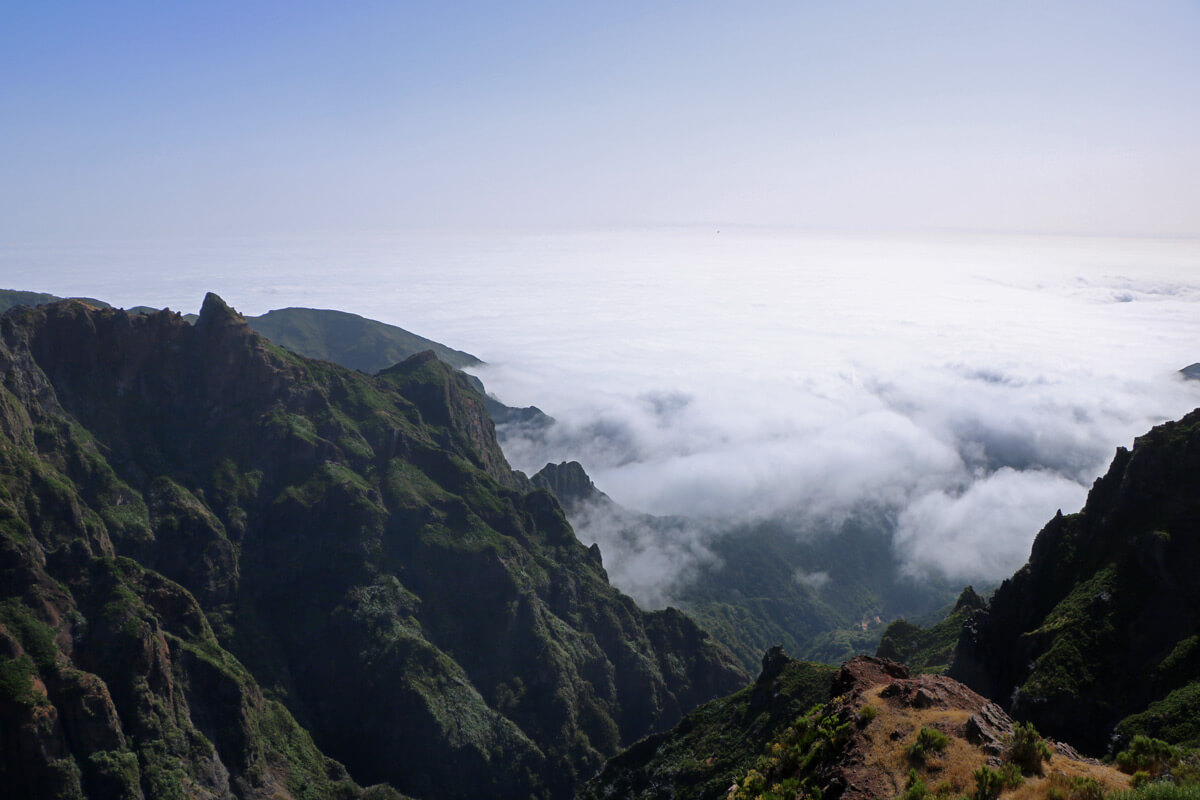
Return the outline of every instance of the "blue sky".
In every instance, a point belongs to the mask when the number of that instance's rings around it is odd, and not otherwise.
[[[849,229],[995,230],[1200,236],[1200,4],[1193,2],[850,2],[622,2],[588,3],[398,2],[8,3],[0,17],[0,238],[13,241],[359,232],[424,227],[517,227],[750,224]]]

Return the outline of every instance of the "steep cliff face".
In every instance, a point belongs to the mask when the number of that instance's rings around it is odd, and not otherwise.
[[[573,461],[556,464],[548,464],[530,479],[535,486],[549,490],[569,513],[586,504],[600,503],[615,507],[607,496],[596,487],[579,462]]]
[[[0,768],[29,787],[32,796],[132,796],[167,796],[154,787],[162,769],[186,796],[356,796],[359,783],[388,783],[415,796],[566,797],[622,745],[675,722],[695,704],[736,688],[746,677],[727,652],[677,612],[644,613],[610,586],[597,559],[577,541],[553,498],[507,468],[482,399],[466,376],[423,354],[373,376],[296,356],[264,340],[218,298],[209,294],[194,327],[169,311],[135,316],[74,301],[14,311],[0,318],[0,440],[5,469],[0,475],[0,695]]]
[[[949,673],[1003,704],[1018,718],[1032,720],[1040,729],[1093,752],[1104,752],[1115,728],[1124,733],[1146,732],[1180,741],[1200,741],[1200,583],[1195,579],[1200,572],[1200,415],[1200,411],[1157,427],[1136,441],[1132,451],[1119,449],[1106,475],[1095,482],[1082,512],[1054,517],[1037,536],[1028,563],[997,590],[985,613],[974,616],[963,631]]]

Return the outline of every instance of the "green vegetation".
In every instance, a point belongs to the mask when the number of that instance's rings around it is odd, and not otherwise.
[[[1200,800],[1200,784],[1177,785],[1169,783],[1152,782],[1128,791],[1110,793],[1104,800]]]
[[[930,755],[943,752],[949,744],[949,737],[944,733],[934,728],[922,727],[915,740],[906,750],[906,756],[912,763],[923,766]]]
[[[848,736],[850,721],[821,720],[835,668],[787,659],[780,656],[774,674],[765,672],[754,685],[727,697],[703,705],[686,717],[670,734],[652,737],[613,759],[580,796],[592,800],[603,797],[654,798],[664,785],[676,796],[710,800],[725,798],[728,788],[737,781],[744,790],[747,777],[756,786],[761,779],[766,790],[800,778],[782,773],[787,765],[821,757],[815,747],[830,756],[824,745],[815,745],[818,738],[828,740],[831,729],[846,724],[836,738]],[[773,784],[764,783],[772,775]]]
[[[474,382],[433,357],[416,357],[374,377],[296,355],[257,336],[218,298],[209,295],[194,327],[169,314],[130,315],[76,303],[29,308],[6,316],[0,356],[8,371],[0,395],[0,566],[0,699],[24,716],[29,758],[0,751],[0,783],[43,788],[35,796],[187,797],[282,793],[298,798],[399,798],[396,787],[423,796],[566,799],[619,748],[677,720],[682,713],[749,680],[728,652],[678,611],[644,613],[612,587],[588,550],[577,541],[554,500],[507,467]],[[363,790],[352,774],[390,783]]]
[[[422,351],[431,350],[444,362],[458,368],[480,365],[482,361],[472,355],[455,350],[397,327],[342,311],[301,308],[290,308],[271,311],[259,317],[248,317],[247,321],[253,329],[277,344],[305,357],[334,362],[372,375]]]
[[[1054,773],[1048,777],[1045,793],[1046,800],[1104,800],[1113,798],[1124,794],[1119,792],[1106,794],[1099,782],[1093,778],[1085,776],[1074,776],[1070,777],[1060,773]]]
[[[976,784],[976,788],[971,800],[996,800],[1005,789],[1016,789],[1024,782],[1019,770],[1002,768],[998,770],[985,765],[980,767],[972,774]],[[1007,767],[1015,766],[1011,764]]]
[[[1024,772],[1039,775],[1043,774],[1043,763],[1051,760],[1052,754],[1049,746],[1040,735],[1032,723],[1017,722],[1014,726],[1014,731],[1007,745],[1004,757],[1009,762],[1015,765]]]
[[[34,690],[33,681],[36,675],[32,658],[24,654],[14,658],[0,660],[0,697],[4,698],[17,703],[30,706],[45,702],[45,695]]]
[[[954,606],[940,621],[927,629],[903,619],[896,620],[886,627],[874,655],[902,662],[915,672],[934,673],[944,673],[949,665],[964,624],[973,615],[985,607],[986,603],[970,586],[963,590]]]
[[[780,800],[802,796],[811,797],[820,795],[820,788],[816,780],[818,768],[836,757],[850,736],[851,720],[843,720],[841,714],[832,710],[829,706],[821,705],[814,708],[785,728],[781,735],[771,742],[763,756],[735,782],[736,788],[728,793],[728,800]]]
[[[1120,770],[1128,774],[1144,772],[1152,778],[1156,778],[1163,774],[1174,763],[1178,762],[1182,752],[1180,748],[1174,747],[1166,742],[1143,735],[1135,735],[1128,747],[1117,754],[1116,762]]]
[[[1140,712],[1127,717],[1115,726],[1118,733],[1125,736],[1144,736],[1157,737],[1189,747],[1200,747],[1200,680],[1194,680],[1172,691],[1165,697],[1152,703]]]
[[[929,796],[929,790],[927,784],[920,776],[915,768],[909,770],[904,792],[896,800],[926,800]]]
[[[1200,437],[1200,410],[1178,421],[1162,424],[1136,440],[1132,451],[1119,449],[1106,475],[1096,482],[1081,513],[1053,517],[1036,537],[1029,563],[996,591],[987,610],[972,622],[971,635],[962,639],[949,675],[964,678],[1005,704],[1015,717],[1029,720],[1053,738],[1068,741],[1085,752],[1103,753],[1113,733],[1123,736],[1146,735],[1174,743],[1200,743],[1200,640],[1196,640],[1194,595],[1183,588],[1194,584],[1200,541],[1191,534],[1200,511],[1200,474],[1192,465]]]
[[[738,654],[748,669],[754,669],[764,650],[777,644],[806,660],[839,665],[856,655],[875,653],[887,621],[902,616],[919,617],[949,605],[957,588],[937,579],[915,583],[900,576],[892,551],[887,523],[868,515],[847,520],[841,527],[810,537],[798,537],[794,531],[772,523],[750,525],[718,538],[711,545],[718,561],[682,590],[681,606]]]

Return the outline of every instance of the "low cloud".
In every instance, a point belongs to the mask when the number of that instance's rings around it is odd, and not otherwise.
[[[489,363],[477,372],[489,389],[510,406],[536,405],[559,421],[551,430],[507,439],[504,452],[516,467],[532,473],[548,462],[579,460],[612,500],[633,510],[691,518],[672,529],[619,524],[597,517],[576,521],[583,541],[598,541],[613,581],[653,606],[712,559],[712,538],[756,519],[784,517],[798,536],[837,529],[838,520],[868,509],[874,518],[896,521],[896,555],[912,573],[943,572],[962,581],[1003,578],[1024,560],[1035,533],[1059,509],[1074,511],[1117,447],[1200,404],[1200,382],[1179,380],[1174,371],[1200,360],[1200,243],[1194,240],[885,236],[746,230],[723,226],[719,236],[709,229],[526,234],[436,233],[347,241],[306,241],[289,249],[264,240],[187,249],[170,242],[138,252],[81,249],[69,255],[75,271],[47,284],[48,265],[65,257],[56,251],[13,272],[17,287],[96,296],[121,305],[145,304],[190,309],[211,289],[248,315],[290,305],[342,309],[393,324],[475,354]]]
[[[823,571],[806,572],[798,568],[794,574],[795,581],[816,591],[820,591],[830,583],[831,579],[828,573]]]
[[[1077,483],[1052,473],[1034,470],[1023,472],[1005,467],[958,490],[936,490],[916,496],[900,514],[894,537],[895,548],[911,575],[933,570],[965,581],[990,580],[1011,574],[1027,560],[1031,535],[1048,521],[1046,509],[1056,507],[1070,511],[1081,507],[1087,490]]]
[[[716,285],[700,293],[684,285],[616,299],[641,310],[622,316],[623,329],[580,332],[582,319],[574,326],[569,353],[542,337],[544,368],[511,381],[505,355],[480,375],[503,398],[536,403],[560,421],[541,441],[509,441],[505,451],[519,469],[536,470],[549,461],[580,460],[601,489],[622,505],[650,513],[706,519],[710,527],[675,546],[659,534],[600,543],[615,583],[636,594],[687,575],[712,530],[731,530],[747,520],[785,518],[798,536],[836,528],[839,520],[868,508],[895,522],[895,554],[913,576],[934,572],[958,582],[1000,580],[1024,562],[1036,532],[1057,510],[1076,511],[1119,445],[1129,446],[1133,437],[1200,404],[1200,386],[1179,380],[1174,371],[1200,357],[1200,286],[1189,269],[1200,253],[1133,242],[1097,243],[961,242],[943,250],[899,242],[887,251],[826,241],[830,251],[791,255],[807,291],[780,295],[779,274],[696,269],[694,280],[711,279]],[[823,268],[834,263],[847,272],[834,276]],[[808,276],[804,257],[821,266]]]
[[[626,511],[604,501],[586,504],[573,510],[571,520],[577,536],[582,542],[598,544],[611,581],[645,608],[654,609],[665,607],[675,600],[679,587],[693,580],[704,566],[719,566],[720,560],[706,544],[718,533],[702,520],[679,518],[656,518]]]

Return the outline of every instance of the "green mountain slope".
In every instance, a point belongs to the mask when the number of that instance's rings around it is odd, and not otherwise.
[[[431,350],[444,362],[458,368],[480,365],[478,358],[409,332],[401,328],[342,311],[304,308],[287,308],[270,311],[258,317],[246,317],[249,326],[275,343],[301,355],[331,361],[368,373],[375,373],[422,351]]]
[[[386,783],[417,797],[566,797],[620,747],[673,723],[697,703],[733,690],[747,678],[729,654],[676,610],[646,614],[609,585],[599,561],[577,541],[553,498],[507,468],[480,395],[466,377],[429,355],[419,355],[373,376],[297,356],[259,336],[219,299],[210,294],[194,327],[170,312],[134,315],[73,302],[15,310],[0,319],[0,751],[0,779],[34,797],[115,796],[355,797],[361,783]]]
[[[732,649],[748,670],[756,669],[762,653],[776,644],[809,660],[835,664],[875,650],[886,620],[931,613],[953,601],[955,589],[940,579],[917,581],[900,573],[886,520],[860,514],[845,521],[838,529],[804,537],[780,520],[731,526],[708,537],[705,544],[718,558],[700,567],[696,575],[674,587],[675,602]],[[531,480],[556,495],[583,536],[596,520],[628,540],[633,551],[644,536],[689,536],[696,523],[680,517],[657,517],[624,509],[598,490],[577,462],[545,465]]]
[[[280,346],[306,357],[331,361],[366,373],[375,373],[420,352],[431,350],[444,362],[458,368],[481,365],[482,361],[471,354],[456,350],[398,327],[338,310],[303,308],[275,309],[257,317],[244,317],[250,327]],[[0,289],[0,314],[18,305],[41,306],[66,299],[47,293]],[[145,306],[137,306],[126,310],[132,314],[153,314],[160,310]],[[108,309],[109,303],[89,298],[74,298]],[[195,323],[196,314],[185,314],[182,319]]]
[[[1041,730],[1098,754],[1108,748],[1114,731],[1127,736],[1138,732],[1191,744],[1200,743],[1200,520],[1200,410],[1160,426],[1137,439],[1132,450],[1119,449],[1106,475],[1096,481],[1081,512],[1053,518],[1037,536],[1028,563],[997,590],[985,612],[971,618],[963,632],[948,672],[1006,705],[1017,718],[1032,720]]]
[[[692,798],[696,800],[715,800],[725,797],[730,786],[749,769],[788,726],[814,706],[826,702],[837,668],[788,659],[781,648],[774,648],[762,660],[762,671],[755,683],[738,692],[703,705],[689,715],[673,730],[649,737],[610,761],[581,795],[581,800],[598,800],[602,798]]]
[[[0,289],[0,314],[16,306],[21,305],[37,306],[60,301],[64,299],[51,294],[20,290]],[[96,306],[107,308],[110,304],[91,298],[74,298]]]
[[[956,648],[962,629],[975,614],[986,607],[986,601],[977,594],[970,585],[962,591],[950,613],[927,629],[901,618],[889,624],[881,638],[875,655],[905,664],[916,671],[942,673],[947,670]]]

